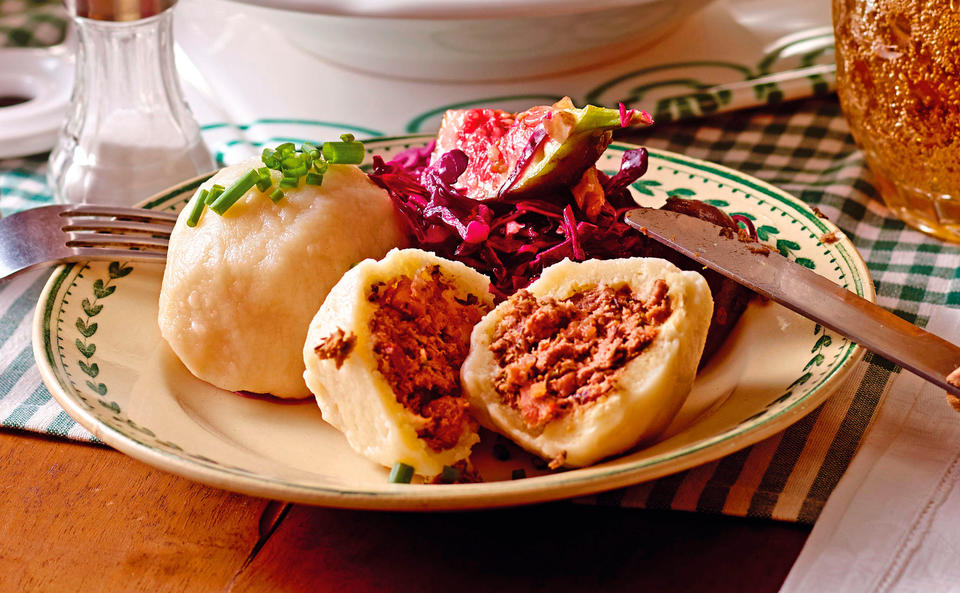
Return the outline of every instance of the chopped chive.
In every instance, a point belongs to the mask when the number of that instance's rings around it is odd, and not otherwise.
[[[318,186],[322,185],[323,179],[323,175],[311,172],[306,174],[305,184],[310,185]]]
[[[360,164],[363,160],[365,153],[365,149],[363,144],[358,142],[327,142],[322,145],[322,154],[327,161],[338,164]]]
[[[522,468],[512,470],[511,475],[512,480],[524,479],[526,476],[526,471]]]
[[[269,194],[269,198],[275,203],[277,203],[283,198],[285,194],[282,190],[278,188]]]
[[[225,189],[222,185],[214,184],[210,189],[210,191],[206,198],[206,204],[209,205],[215,201],[223,192]]]
[[[283,176],[279,184],[280,187],[290,188],[294,188],[298,187],[299,183],[299,177],[293,177]]]
[[[398,462],[393,465],[389,477],[389,483],[400,483],[409,484],[413,478],[414,472],[414,468],[411,466],[401,462]]]
[[[461,473],[459,469],[451,466],[444,465],[440,476],[440,480],[442,483],[451,484],[456,482],[460,477]]]
[[[272,183],[272,178],[270,174],[269,168],[265,167],[257,169],[259,179],[256,184],[259,191],[265,192],[271,187]]]
[[[296,168],[302,165],[302,158],[295,156],[290,156],[282,159],[281,164],[283,170],[286,170]]]
[[[285,143],[281,144],[276,147],[276,152],[282,157],[286,156],[295,152],[295,145],[289,141]]]
[[[261,158],[262,162],[268,167],[274,169],[279,168],[279,161],[274,150],[269,148],[265,148],[262,153]]]
[[[351,133],[347,133],[340,135],[340,137],[341,141],[346,142],[354,142],[355,140],[355,136]]]
[[[285,170],[284,172],[284,176],[298,178],[304,176],[308,171],[307,167],[302,164],[297,167]]]
[[[304,142],[301,146],[301,152],[308,154],[315,152],[318,148],[313,144],[308,142]]]
[[[235,182],[218,197],[209,207],[218,214],[222,215],[231,207],[250,189],[258,182],[259,176],[256,170],[251,169],[247,174]]]
[[[203,188],[193,203],[192,208],[186,222],[187,227],[195,227],[199,220],[206,206],[206,199],[209,191]]]
[[[313,169],[321,175],[325,174],[330,164],[323,160],[318,159],[314,163]]]

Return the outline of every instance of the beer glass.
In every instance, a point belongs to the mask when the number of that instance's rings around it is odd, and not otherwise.
[[[946,240],[960,242],[960,0],[833,0],[833,18],[836,41],[837,85],[840,102],[854,138],[862,150],[884,200],[893,213],[912,226]]]

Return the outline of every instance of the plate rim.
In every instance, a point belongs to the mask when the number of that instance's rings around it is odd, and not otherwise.
[[[520,480],[456,485],[385,484],[377,490],[350,489],[289,483],[281,479],[257,477],[225,467],[187,458],[143,443],[100,421],[68,393],[57,377],[48,355],[52,353],[49,323],[54,304],[51,300],[69,273],[80,262],[56,267],[45,284],[35,310],[32,341],[34,357],[42,379],[54,398],[74,420],[111,447],[151,466],[211,486],[245,494],[308,504],[342,508],[413,511],[494,508],[576,497],[636,484],[679,472],[733,453],[785,429],[801,419],[831,396],[864,357],[865,349],[852,341],[847,347],[844,360],[832,369],[805,398],[771,414],[764,422],[737,431],[739,427],[692,444],[681,452],[667,453],[619,467],[594,466]],[[718,174],[763,193],[792,208],[824,232],[839,230],[831,221],[820,217],[800,199],[760,179],[719,164],[660,149],[647,148],[652,156]],[[857,272],[856,283],[862,296],[872,302],[876,301],[875,289],[866,263],[848,237],[841,231],[841,241],[832,245],[843,253],[849,267]],[[144,208],[154,207],[177,195],[196,187],[214,173],[208,173],[179,183],[139,203]],[[373,149],[382,144],[427,141],[434,135],[418,134],[374,138],[364,141]],[[609,147],[621,150],[636,148],[635,144],[614,141]]]

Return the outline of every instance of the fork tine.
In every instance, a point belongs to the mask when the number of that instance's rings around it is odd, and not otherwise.
[[[158,224],[143,222],[115,220],[105,221],[81,218],[79,221],[72,221],[60,227],[64,232],[91,231],[119,234],[123,232],[127,232],[144,233],[169,237],[173,227],[165,224]]]
[[[141,220],[163,224],[171,224],[176,221],[178,214],[166,211],[157,211],[125,207],[113,206],[88,205],[84,204],[62,211],[60,215],[66,217],[112,217],[135,220]]]
[[[123,262],[128,262],[135,261],[153,263],[164,263],[166,259],[166,253],[161,251],[137,251],[125,249],[83,248],[75,248],[73,254],[57,260],[60,262],[72,262],[94,260],[105,261],[113,260]]]
[[[66,242],[67,247],[74,248],[87,247],[92,248],[109,247],[134,248],[160,250],[166,250],[168,245],[168,238],[144,237],[132,235],[117,235],[97,233],[71,233]]]

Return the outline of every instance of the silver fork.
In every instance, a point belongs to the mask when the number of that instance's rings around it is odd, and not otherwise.
[[[125,207],[82,205],[51,205],[25,210],[0,220],[0,280],[49,264],[93,260],[110,260],[160,262],[165,261],[169,237],[177,217],[175,213]]]

